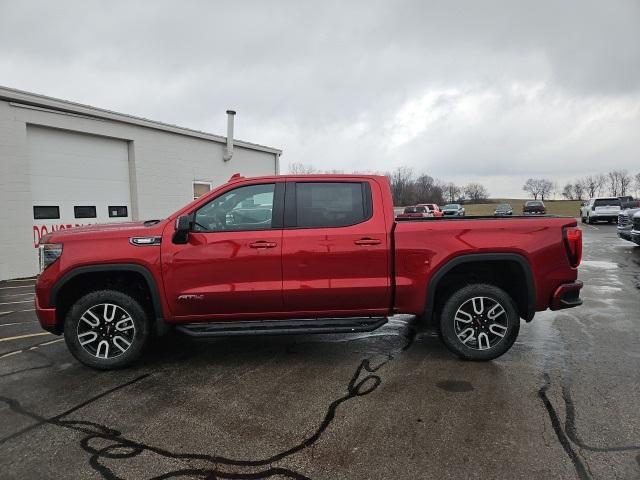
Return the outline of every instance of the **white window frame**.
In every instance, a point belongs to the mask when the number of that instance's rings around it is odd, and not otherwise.
[[[206,185],[210,188],[209,189],[210,192],[213,188],[213,181],[195,180],[192,183],[192,191],[193,199],[200,198],[195,196],[195,186],[198,185]]]

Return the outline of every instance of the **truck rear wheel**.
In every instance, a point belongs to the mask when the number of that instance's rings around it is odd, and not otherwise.
[[[144,309],[138,301],[125,293],[113,290],[99,290],[83,296],[71,307],[66,317],[64,327],[64,335],[67,346],[76,359],[90,367],[103,370],[123,368],[134,362],[142,353],[150,336],[149,323]]]
[[[519,332],[520,320],[516,307],[511,297],[503,290],[493,285],[487,284],[473,284],[461,288],[453,293],[444,304],[440,319],[440,328],[442,340],[449,349],[463,359],[468,360],[491,360],[500,356],[509,350],[515,341]]]

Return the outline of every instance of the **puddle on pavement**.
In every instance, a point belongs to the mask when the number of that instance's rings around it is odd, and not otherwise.
[[[581,263],[581,267],[587,268],[606,269],[618,269],[618,264],[614,262],[606,261],[584,260]]]

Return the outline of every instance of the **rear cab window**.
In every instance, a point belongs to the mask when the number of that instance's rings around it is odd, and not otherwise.
[[[285,216],[285,227],[304,228],[321,228],[344,227],[359,224],[371,218],[372,214],[371,190],[368,182],[349,182],[313,181],[311,182],[292,182],[287,185],[287,198]]]
[[[595,208],[596,207],[613,206],[621,206],[621,202],[620,199],[616,198],[606,198],[604,199],[596,199],[594,203]]]

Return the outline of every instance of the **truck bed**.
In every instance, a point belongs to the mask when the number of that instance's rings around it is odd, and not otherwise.
[[[544,278],[545,282],[533,282],[535,311],[548,309],[549,301],[555,289],[566,281],[573,281],[577,275],[577,269],[572,269],[568,261],[564,243],[563,228],[577,225],[576,218],[547,215],[520,215],[503,217],[479,216],[403,219],[396,219],[393,230],[396,283],[396,306],[405,311],[420,311],[424,306],[424,285],[429,285],[435,274],[457,257],[492,254],[499,258],[511,258],[517,262],[521,260],[531,269],[531,277],[536,280]],[[567,272],[572,272],[572,278],[567,278]]]
[[[425,221],[455,221],[478,220],[485,220],[526,219],[528,220],[533,219],[539,220],[545,218],[561,218],[571,220],[575,219],[572,217],[562,216],[547,214],[533,214],[529,215],[507,215],[503,216],[485,215],[446,216],[438,217],[396,217],[395,222],[411,222],[416,221],[420,222]]]

